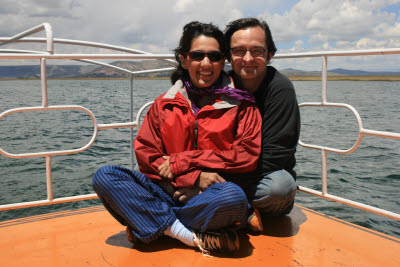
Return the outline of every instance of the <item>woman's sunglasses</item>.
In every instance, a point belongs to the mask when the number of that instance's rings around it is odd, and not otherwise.
[[[192,51],[188,53],[188,54],[190,58],[191,59],[195,61],[202,61],[206,56],[212,62],[216,62],[221,60],[224,58],[224,54],[218,51],[205,52],[201,51]]]

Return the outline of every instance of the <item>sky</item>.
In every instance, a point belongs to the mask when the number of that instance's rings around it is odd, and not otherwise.
[[[73,39],[104,43],[132,48],[154,53],[170,53],[176,47],[184,25],[193,20],[214,23],[223,30],[230,21],[243,17],[255,17],[265,20],[270,26],[279,54],[291,53],[342,50],[357,50],[383,48],[400,48],[400,0],[302,0],[298,1],[286,0],[128,0],[0,0],[0,37],[9,37],[45,22],[51,23],[54,38]],[[391,71],[400,71],[400,55],[390,56],[337,57],[328,59],[328,69],[338,68],[357,69],[376,71],[382,70]],[[290,68],[306,70],[321,70],[321,59],[290,60],[276,59],[271,63],[279,69]],[[57,53],[90,52],[87,48],[67,48],[56,44],[55,49]],[[43,49],[37,45],[23,46],[2,45],[1,49],[9,48],[24,49]],[[33,35],[35,37],[44,37],[44,32]],[[1,65],[8,65],[2,60]]]

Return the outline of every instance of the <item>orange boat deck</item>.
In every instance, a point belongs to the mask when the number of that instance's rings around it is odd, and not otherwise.
[[[205,257],[199,252],[167,237],[162,238],[148,245],[135,247],[125,239],[125,229],[106,212],[103,207],[97,206],[83,209],[48,214],[7,221],[0,223],[0,266],[121,266],[400,266],[400,239],[386,235],[298,206],[287,216],[265,220],[263,233],[256,236],[240,233],[241,250],[228,257]]]

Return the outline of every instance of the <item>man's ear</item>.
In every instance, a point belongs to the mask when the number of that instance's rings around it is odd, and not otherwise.
[[[187,57],[185,57],[181,55],[180,54],[180,58],[181,64],[184,69],[188,69],[189,65],[189,61],[188,61]]]
[[[266,65],[270,64],[270,62],[273,56],[273,52],[268,52],[267,57],[267,64]]]

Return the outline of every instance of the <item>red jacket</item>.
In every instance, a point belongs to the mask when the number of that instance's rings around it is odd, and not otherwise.
[[[159,176],[158,167],[165,161],[162,156],[166,155],[170,156],[170,167],[175,178],[171,183],[177,187],[192,187],[202,170],[230,173],[241,173],[253,171],[256,167],[261,148],[261,117],[256,105],[246,101],[241,102],[223,95],[217,95],[210,105],[204,106],[195,117],[188,102],[188,97],[181,81],[178,82],[166,93],[158,97],[147,113],[134,143],[137,160],[141,172],[150,178],[158,180],[164,179]],[[195,147],[197,141],[197,150]]]

